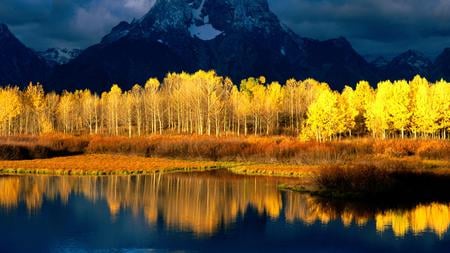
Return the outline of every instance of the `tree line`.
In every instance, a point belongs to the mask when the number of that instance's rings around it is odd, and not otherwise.
[[[380,82],[374,90],[367,81],[361,81],[353,88],[347,85],[342,92],[332,91],[328,84],[309,79],[301,81],[290,79],[283,85],[277,82],[266,83],[265,77],[243,79],[239,85],[234,85],[230,78],[218,76],[214,71],[199,71],[193,74],[183,73],[169,73],[162,82],[152,77],[142,86],[138,84],[134,85],[131,90],[124,91],[115,83],[109,91],[97,95],[89,90],[65,91],[60,94],[53,92],[45,93],[42,85],[30,83],[23,91],[17,87],[5,87],[0,89],[0,134],[6,135],[36,134],[58,132],[77,135],[86,134],[120,135],[137,136],[172,133],[183,134],[214,135],[273,135],[282,134],[299,136],[303,139],[313,139],[323,141],[336,138],[371,135],[378,138],[406,137],[415,138],[449,138],[447,133],[450,128],[450,84],[443,80],[432,83],[419,76],[410,81],[405,80]]]

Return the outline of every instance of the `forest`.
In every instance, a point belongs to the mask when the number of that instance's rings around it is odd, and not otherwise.
[[[130,90],[124,91],[115,83],[109,91],[98,95],[89,90],[65,91],[60,94],[53,92],[46,93],[42,85],[30,83],[23,91],[16,86],[9,86],[0,89],[0,133],[4,136],[33,135],[56,133],[79,135],[139,136],[169,134],[188,134],[221,136],[226,135],[246,136],[251,135],[263,136],[280,135],[297,136],[303,140],[315,140],[320,142],[345,138],[369,136],[382,139],[393,138],[422,138],[447,139],[450,126],[450,83],[443,80],[432,83],[419,76],[410,81],[403,80],[379,82],[375,89],[366,81],[359,81],[354,88],[347,86],[340,92],[332,90],[328,84],[311,79],[300,81],[292,79],[282,85],[278,82],[267,83],[265,77],[243,79],[239,85],[233,84],[230,78],[219,76],[213,71],[199,71],[193,74],[183,73],[169,73],[162,82],[152,77],[142,86],[137,84]]]

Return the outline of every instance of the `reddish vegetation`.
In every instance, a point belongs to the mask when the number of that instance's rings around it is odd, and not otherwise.
[[[89,143],[89,137],[78,137],[54,134],[52,135],[44,135],[39,137],[31,136],[7,137],[0,137],[0,160],[20,160],[29,159],[46,158],[79,154],[82,154]]]
[[[365,144],[337,142],[333,143],[301,142],[294,138],[282,137],[250,137],[246,138],[242,137],[231,137],[221,138],[202,136],[156,136],[147,138],[105,137],[94,137],[87,148],[87,152],[92,153],[111,153],[136,154],[154,157],[197,158],[212,160],[233,161],[287,162],[302,163],[313,163],[320,160],[329,161],[337,161],[353,157],[359,153],[366,154],[369,152]]]
[[[113,155],[97,155],[85,155],[65,157],[59,157],[47,159],[37,159],[30,161],[25,160],[21,161],[0,161],[0,172],[16,174],[16,173],[55,174],[99,174],[118,174],[135,173],[139,174],[152,173],[161,171],[186,170],[199,170],[213,168],[217,166],[214,162],[206,161],[191,161],[157,158],[148,158],[135,156]]]
[[[87,136],[79,137],[60,135],[46,135],[38,137],[23,136],[19,137],[0,138],[0,159],[7,160],[15,160],[53,157],[87,153],[94,154],[129,154],[150,157],[159,157],[229,161],[274,162],[296,164],[317,164],[363,160],[367,158],[376,156],[392,158],[414,157],[418,159],[450,160],[450,142],[443,140],[387,140],[357,139],[322,143],[316,142],[303,142],[291,137],[219,137],[175,135],[168,135],[130,138],[122,137]]]

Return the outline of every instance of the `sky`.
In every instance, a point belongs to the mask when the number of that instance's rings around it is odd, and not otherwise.
[[[347,38],[358,52],[364,55],[384,55],[389,57],[409,49],[419,50],[430,56],[434,56],[441,52],[445,47],[450,47],[450,0],[287,0],[269,0],[270,7],[278,16],[280,20],[301,36],[322,40],[342,36]],[[0,21],[9,25],[14,34],[28,46],[40,50],[52,47],[84,48],[96,43],[116,25],[123,20],[130,21],[134,18],[141,18],[151,7],[155,0],[0,0]]]

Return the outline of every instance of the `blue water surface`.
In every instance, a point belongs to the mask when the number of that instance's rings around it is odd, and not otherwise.
[[[178,174],[132,177],[55,177],[33,176],[0,178],[0,252],[203,252],[450,252],[450,240],[447,232],[449,216],[447,204],[435,203],[405,210],[362,211],[345,208],[340,210],[323,202],[315,202],[314,198],[296,193],[279,191],[276,186],[280,181],[273,179],[235,176],[211,173],[203,174]],[[383,226],[379,225],[381,220],[394,221]]]

